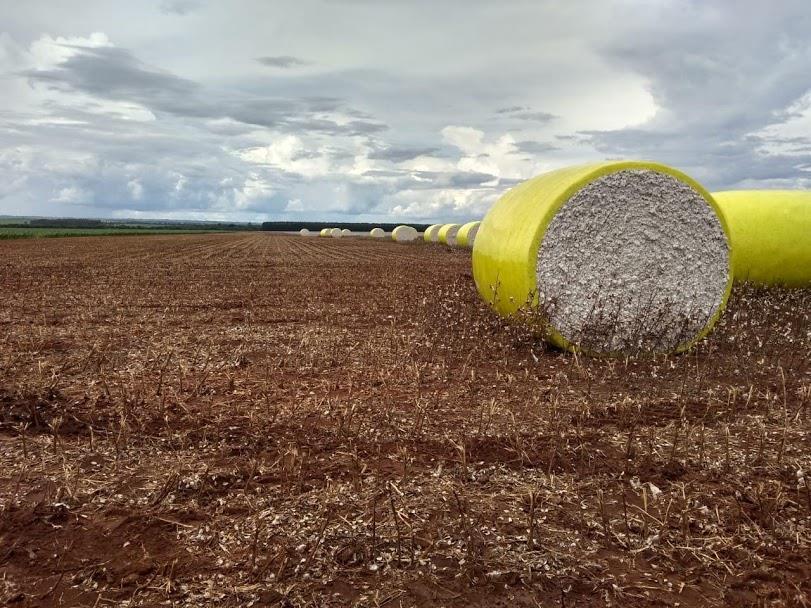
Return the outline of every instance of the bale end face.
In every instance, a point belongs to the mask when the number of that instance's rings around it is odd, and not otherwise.
[[[556,171],[520,185],[497,202],[483,222],[474,245],[474,275],[480,292],[500,313],[508,315],[530,308],[543,324],[550,341],[564,348],[596,354],[625,354],[648,351],[667,352],[684,350],[708,333],[722,309],[730,290],[729,254],[724,222],[711,196],[697,184],[675,170],[656,164],[627,162],[599,164]]]
[[[400,225],[395,228],[392,233],[392,239],[396,242],[412,242],[419,237],[418,231],[413,227],[405,225]]]

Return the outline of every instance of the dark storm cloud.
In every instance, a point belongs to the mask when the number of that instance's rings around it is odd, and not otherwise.
[[[231,92],[222,92],[205,89],[197,83],[151,67],[141,62],[127,50],[113,47],[73,47],[76,53],[58,66],[47,70],[28,70],[23,73],[29,80],[62,90],[73,90],[112,100],[136,103],[156,112],[191,118],[217,119],[228,118],[245,124],[291,131],[309,131],[333,135],[368,135],[386,130],[388,126],[382,123],[368,120],[352,120],[344,124],[314,114],[339,110],[342,106],[340,101],[331,97],[312,97],[297,99],[258,97]]]
[[[199,0],[163,0],[159,7],[160,11],[165,14],[171,14],[183,16],[195,11],[202,6],[202,2]]]
[[[560,148],[547,142],[533,141],[519,141],[514,143],[515,146],[521,153],[537,155],[559,150]]]
[[[510,118],[528,121],[534,121],[543,123],[547,123],[557,118],[557,116],[548,112],[536,111],[529,107],[525,106],[510,106],[508,107],[503,107],[496,110],[496,113]]]
[[[309,62],[293,56],[266,56],[255,59],[260,63],[266,66],[270,67],[286,69],[309,65]]]
[[[634,70],[649,81],[650,90],[660,110],[654,120],[641,127],[584,133],[602,154],[650,158],[670,163],[683,168],[712,187],[728,188],[747,180],[790,180],[803,176],[802,166],[811,162],[810,155],[762,154],[762,146],[769,142],[767,137],[755,134],[770,125],[781,123],[792,117],[788,108],[811,89],[811,40],[807,35],[811,20],[807,2],[783,2],[779,11],[766,4],[743,2],[741,10],[724,12],[725,28],[718,29],[714,10],[699,8],[691,27],[658,27],[632,33],[633,43],[615,43],[607,45],[604,51],[608,59]]]
[[[396,163],[407,161],[422,156],[435,155],[440,149],[435,147],[390,147],[388,148],[375,150],[369,154],[369,158],[375,160],[384,160]]]

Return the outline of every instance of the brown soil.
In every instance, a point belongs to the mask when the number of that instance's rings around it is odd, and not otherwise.
[[[479,303],[471,277],[469,252],[422,244],[401,245],[354,238],[338,240],[253,234],[0,241],[0,606],[349,606],[778,606],[811,604],[811,363],[811,291],[738,289],[715,333],[688,355],[653,359],[590,360],[551,350],[525,330],[505,324]]]

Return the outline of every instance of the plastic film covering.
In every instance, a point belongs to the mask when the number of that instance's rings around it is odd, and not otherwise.
[[[467,248],[471,248],[473,247],[478,230],[481,223],[480,221],[474,221],[462,225],[456,236],[456,244],[460,247]]]
[[[455,246],[457,234],[462,225],[459,224],[446,224],[441,226],[438,232],[438,242],[451,246]]]
[[[438,234],[442,224],[436,224],[428,227],[423,234],[423,238],[425,242],[438,242]]]
[[[735,281],[747,281],[762,285],[780,285],[788,287],[811,287],[811,191],[729,191],[712,193],[726,219],[729,231],[733,274]]]
[[[417,239],[419,235],[418,231],[413,227],[405,225],[400,225],[395,228],[392,233],[392,239],[397,242],[411,242]]]

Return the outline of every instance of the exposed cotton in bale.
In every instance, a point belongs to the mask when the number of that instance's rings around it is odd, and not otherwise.
[[[781,285],[789,287],[811,287],[811,191],[726,191],[712,194],[728,223],[733,275],[736,281],[748,281],[763,285]]]
[[[397,242],[411,242],[415,240],[419,237],[418,231],[413,227],[404,225],[400,225],[395,228],[392,233],[392,239]]]
[[[299,232],[300,235],[303,236],[310,236],[311,232],[307,229],[306,228],[302,228]]]
[[[336,238],[341,238],[343,235],[341,229],[337,228],[332,228],[329,233],[331,237]]]
[[[438,237],[439,229],[441,228],[442,224],[436,224],[428,227],[423,234],[423,238],[425,242],[438,242]]]
[[[370,236],[373,238],[384,238],[385,236],[385,231],[382,229],[378,227],[374,228],[370,231]]]
[[[533,309],[535,314],[523,316],[530,322],[540,322],[548,339],[560,347],[596,354],[618,354],[645,351],[665,352],[684,351],[709,332],[724,308],[732,283],[725,221],[712,197],[696,182],[676,170],[652,162],[607,162],[568,168],[541,175],[510,190],[490,210],[478,230],[473,253],[473,273],[479,292],[501,315],[510,316],[522,309]]]
[[[451,246],[456,246],[456,238],[461,225],[457,224],[446,224],[441,226],[438,232],[438,242]]]
[[[480,221],[473,221],[465,224],[461,226],[456,236],[456,244],[460,247],[473,248],[477,232],[481,223]]]

